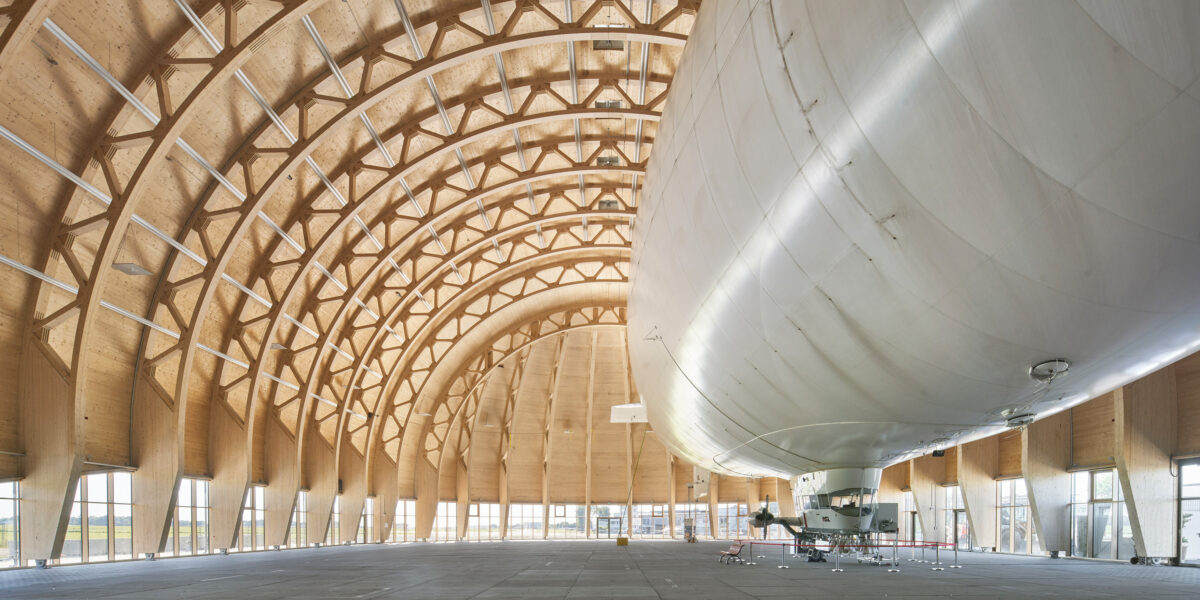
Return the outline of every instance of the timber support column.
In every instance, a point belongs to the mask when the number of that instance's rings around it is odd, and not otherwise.
[[[719,488],[721,484],[721,477],[716,473],[709,473],[708,508],[708,517],[710,534],[713,539],[718,539],[718,532]]]
[[[922,527],[923,537],[926,541],[942,542],[945,538],[943,516],[945,495],[941,487],[941,481],[945,474],[945,457],[922,456],[911,460],[911,486],[919,520]]]
[[[82,470],[82,457],[77,454],[83,443],[83,410],[74,400],[70,383],[45,354],[39,343],[31,341],[26,345],[21,366],[20,404],[21,432],[25,455],[23,460],[25,477],[21,482],[20,539],[20,558],[24,562],[57,558],[61,552],[75,493]]]
[[[265,529],[267,547],[284,546],[294,532],[290,532],[291,518],[294,511],[300,486],[297,441],[274,414],[267,414],[266,419],[266,446],[264,454],[264,468],[267,485],[264,495],[266,515]]]
[[[959,485],[961,489],[974,546],[993,549],[997,548],[996,505],[997,487],[995,481],[998,468],[999,444],[998,436],[991,436],[986,438],[965,444],[960,446],[956,455]]]
[[[356,542],[361,522],[365,526],[363,516],[367,489],[365,460],[344,437],[341,441],[342,447],[338,459],[340,479],[342,483],[342,491],[339,503],[339,539],[343,542]]]
[[[1176,480],[1173,475],[1172,456],[1177,435],[1177,402],[1174,367],[1169,366],[1114,391],[1116,434],[1114,455],[1120,481],[1130,519],[1137,557],[1174,557],[1177,553],[1177,532]]]
[[[183,473],[181,422],[183,412],[178,404],[170,402],[167,394],[160,394],[156,385],[144,377],[136,380],[132,420],[132,462],[138,469],[132,474],[133,496],[137,500],[133,507],[133,545],[135,555],[156,554],[162,551],[173,523],[179,483]]]
[[[302,486],[307,489],[308,527],[308,543],[323,543],[330,530],[334,502],[338,494],[338,486],[335,453],[333,447],[312,427],[307,442],[303,444],[304,457],[301,468],[302,476]]]
[[[668,503],[668,508],[667,513],[669,537],[674,538],[677,534],[675,527],[676,502],[677,498],[676,479],[676,462],[674,456],[668,452],[667,455]]]
[[[1022,473],[1025,478],[1034,525],[1044,550],[1054,552],[1066,553],[1070,547],[1070,519],[1071,481],[1067,470],[1071,462],[1071,432],[1069,411],[1065,411],[1032,423],[1021,431],[1022,457]]]
[[[757,510],[762,501],[760,493],[760,489],[761,479],[748,478],[746,480],[746,497],[747,515],[751,512]],[[748,534],[751,538],[758,537],[758,529],[752,526],[748,526]],[[735,532],[740,529],[740,523],[735,523],[732,528]]]

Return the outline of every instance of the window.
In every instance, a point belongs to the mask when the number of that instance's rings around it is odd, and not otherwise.
[[[591,505],[591,513],[593,537],[602,538],[627,536],[626,505],[620,504]]]
[[[749,533],[747,511],[746,505],[739,503],[719,503],[718,508],[718,525],[717,534],[719,538],[730,539],[746,538]]]
[[[509,508],[508,539],[544,539],[542,530],[544,513],[542,504],[511,504]]]
[[[242,552],[265,549],[265,488],[261,486],[251,486],[247,491],[244,502],[242,514],[242,530],[237,542],[237,547],[229,550]]]
[[[79,479],[59,564],[132,559],[132,478],[130,472],[110,472],[85,475]]]
[[[432,539],[441,542],[451,542],[457,540],[457,502],[439,502],[437,508]]]
[[[334,498],[330,522],[324,541],[325,545],[335,545],[339,543],[341,538],[340,533],[340,494]]]
[[[997,481],[997,551],[1009,553],[1040,553],[1041,549],[1036,536],[1036,529],[1032,523],[1032,515],[1026,485],[1023,478]]]
[[[19,566],[19,484],[15,481],[1,481],[0,486],[0,568]]]
[[[1180,529],[1179,542],[1180,546],[1179,551],[1180,562],[1190,564],[1200,564],[1200,460],[1180,464],[1179,469],[1180,491],[1179,489],[1180,504],[1179,525]]]
[[[668,509],[666,504],[640,504],[633,507],[634,512],[632,524],[633,528],[632,535],[645,538],[669,538]]]
[[[177,490],[176,511],[162,555],[167,556],[181,556],[208,553],[208,520],[209,508],[208,499],[209,481],[182,477]]]
[[[699,538],[711,537],[711,531],[709,525],[708,505],[704,503],[695,503],[691,504],[677,504],[675,514],[675,535],[682,537],[686,535],[685,527],[690,523],[693,527],[694,535]]]
[[[550,525],[549,538],[586,538],[586,527],[587,515],[584,505],[574,504],[557,504],[550,507]]]
[[[1131,526],[1115,469],[1096,470],[1072,473],[1072,497],[1071,514],[1072,518],[1071,551],[1073,556],[1082,557],[1124,560],[1132,557],[1135,553]]]
[[[400,542],[415,541],[415,500],[398,500],[396,506],[391,537],[391,542]]]
[[[296,503],[292,513],[286,545],[292,548],[299,548],[306,547],[308,542],[307,535],[307,492],[302,490],[297,493]]]
[[[901,536],[911,541],[923,541],[923,532],[912,492],[907,490],[903,495],[901,522]]]
[[[970,530],[960,486],[955,485],[943,488],[945,494],[944,531],[946,543],[955,544],[959,550],[971,550]]]
[[[471,504],[469,508],[467,537],[469,541],[487,541],[500,539],[500,505],[493,503]]]
[[[363,512],[359,522],[356,541],[359,543],[367,543],[374,540],[374,498],[370,497],[365,499]]]

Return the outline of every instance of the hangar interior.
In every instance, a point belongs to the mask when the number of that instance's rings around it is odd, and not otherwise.
[[[355,597],[530,597],[758,597],[850,594],[956,595],[965,587],[999,595],[1136,596],[1127,568],[1161,597],[1192,594],[1200,565],[1200,81],[1200,5],[1193,1],[955,0],[852,2],[782,0],[0,0],[0,17],[0,569],[0,596],[37,597],[51,589],[97,597]],[[875,470],[876,483],[854,488],[857,502],[897,505],[895,527],[819,550],[850,564],[845,573],[807,562],[794,530],[831,499],[801,491],[801,476],[841,469]],[[907,548],[896,589],[865,542]],[[754,564],[711,570],[716,553],[741,540]],[[261,588],[200,583],[263,576]],[[343,590],[359,567],[374,574]]]

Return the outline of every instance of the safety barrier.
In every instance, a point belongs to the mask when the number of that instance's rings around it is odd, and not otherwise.
[[[877,544],[865,543],[839,544],[802,544],[786,541],[775,542],[763,540],[737,539],[736,543],[747,544],[750,559],[745,562],[746,566],[756,565],[755,558],[765,558],[765,555],[755,555],[755,546],[779,546],[781,550],[779,569],[791,568],[786,564],[787,549],[809,548],[833,554],[835,563],[832,572],[843,572],[839,562],[844,550],[858,552],[861,556],[864,551],[870,548],[892,548],[892,558],[888,572],[900,572],[898,554],[900,548],[911,548],[910,562],[930,564],[932,571],[944,571],[946,567],[940,560],[940,551],[943,546],[953,550],[953,563],[948,568],[957,569],[963,568],[958,561],[958,547],[954,543],[895,539],[888,543]],[[933,549],[934,557],[932,562],[925,559],[926,549]],[[921,559],[916,559],[916,551],[920,547]]]

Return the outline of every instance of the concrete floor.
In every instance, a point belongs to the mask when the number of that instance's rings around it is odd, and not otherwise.
[[[28,598],[245,598],[249,599],[384,598],[688,598],[941,598],[965,596],[972,598],[1195,598],[1200,596],[1200,568],[1133,567],[1125,564],[996,555],[960,554],[963,569],[932,573],[927,566],[901,560],[902,573],[888,573],[884,567],[844,563],[845,573],[831,573],[830,565],[789,559],[790,569],[778,569],[779,555],[771,552],[755,566],[720,565],[715,554],[727,544],[636,540],[626,549],[608,541],[423,544],[360,546],[171,559],[0,572],[0,598],[14,600]]]

